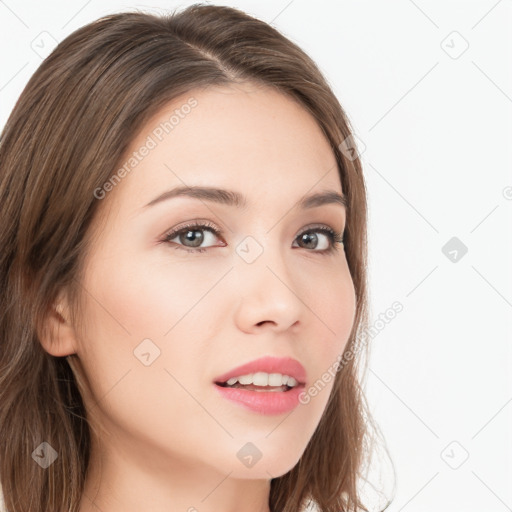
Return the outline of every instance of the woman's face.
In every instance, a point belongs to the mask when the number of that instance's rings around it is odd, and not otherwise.
[[[341,355],[352,328],[355,312],[355,293],[342,243],[333,243],[322,227],[342,233],[346,222],[345,206],[335,201],[303,209],[296,204],[305,196],[322,191],[343,194],[334,153],[313,118],[299,104],[272,90],[248,84],[190,92],[159,112],[144,128],[130,146],[131,168],[115,186],[106,185],[102,206],[109,206],[94,229],[96,233],[82,284],[85,297],[84,335],[76,338],[76,351],[90,383],[94,403],[88,403],[109,433],[104,449],[118,459],[152,469],[210,468],[238,479],[267,479],[285,474],[297,463],[323,415],[334,380],[321,378]],[[317,395],[285,412],[269,408],[257,410],[225,398],[214,380],[234,368],[265,356],[294,358],[302,364],[306,372],[304,391],[320,380]],[[235,191],[244,197],[245,207],[211,200],[205,195],[194,197],[182,195],[154,200],[177,187],[211,187]],[[166,234],[193,222],[220,231],[218,236],[208,229],[189,228],[165,241]],[[243,391],[254,396],[285,391]]]

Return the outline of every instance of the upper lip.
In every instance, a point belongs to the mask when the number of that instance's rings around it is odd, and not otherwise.
[[[292,377],[300,384],[305,384],[306,380],[306,370],[300,362],[290,357],[280,358],[279,357],[265,356],[232,369],[226,373],[215,378],[213,382],[220,383],[224,383],[231,378],[258,372],[264,372],[269,374],[274,373],[278,373]]]

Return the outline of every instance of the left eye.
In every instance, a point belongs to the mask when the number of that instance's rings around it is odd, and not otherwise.
[[[176,245],[175,249],[185,250],[188,252],[205,252],[206,248],[199,247],[205,240],[205,235],[201,232],[207,232],[213,235],[213,238],[221,236],[222,232],[209,224],[191,224],[176,229],[165,235],[163,242],[174,244]],[[326,253],[337,250],[337,243],[343,244],[343,239],[341,234],[336,232],[331,228],[327,226],[318,226],[316,227],[310,227],[302,232],[295,238],[302,243],[311,244],[315,245],[313,252]],[[322,245],[318,233],[319,233],[327,240],[319,250],[317,245]],[[184,245],[189,243],[193,245]],[[178,242],[174,241],[178,238]]]

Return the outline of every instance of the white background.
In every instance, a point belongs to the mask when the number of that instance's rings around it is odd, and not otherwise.
[[[209,2],[237,7],[272,24],[300,46],[318,63],[348,114],[359,141],[369,194],[370,293],[373,322],[397,300],[403,305],[403,310],[374,337],[366,388],[370,406],[388,444],[397,475],[395,499],[388,511],[470,511],[501,512],[512,509],[512,335],[512,4],[511,0],[453,1],[325,1],[290,0],[271,2],[243,1]],[[2,127],[30,76],[53,46],[79,27],[106,14],[138,8],[154,12],[186,6],[194,2],[49,1],[39,2],[0,0],[0,123]],[[457,247],[447,258],[441,249],[454,236],[469,249],[463,257]]]

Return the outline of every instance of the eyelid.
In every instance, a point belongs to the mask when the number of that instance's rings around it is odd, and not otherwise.
[[[318,223],[312,223],[314,224],[307,225],[296,235],[299,236],[304,233],[312,230],[317,229],[321,230],[322,229],[326,229],[331,230],[336,233],[336,230],[330,226],[326,224]]]
[[[211,222],[205,219],[193,219],[193,220],[178,224],[178,225],[168,230],[164,233],[163,237],[167,238],[169,235],[173,234],[175,235],[188,228],[208,228],[213,232],[219,235],[225,232],[220,228]]]

